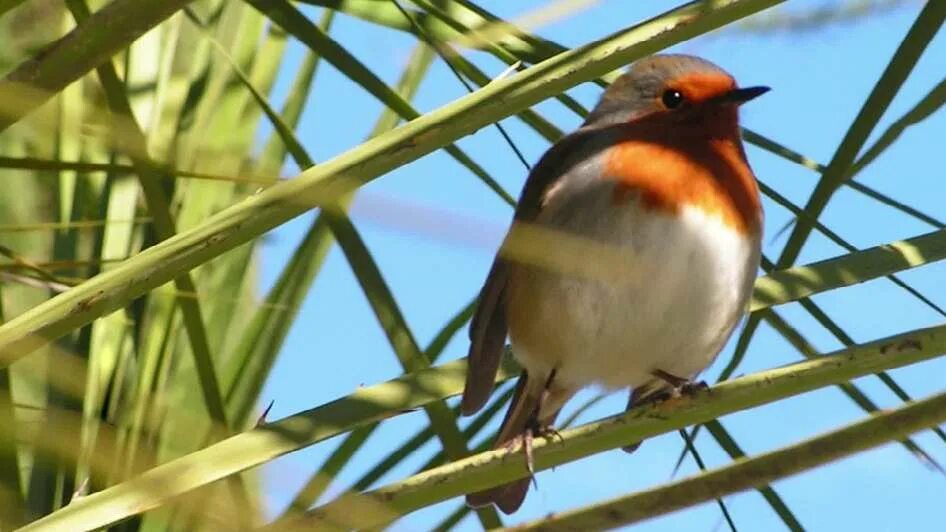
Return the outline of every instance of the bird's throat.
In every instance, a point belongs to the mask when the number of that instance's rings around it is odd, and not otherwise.
[[[656,141],[648,139],[644,135],[623,139],[610,150],[606,162],[605,178],[615,180],[614,200],[617,205],[636,197],[645,208],[678,214],[684,206],[692,206],[721,219],[724,224],[741,233],[755,233],[761,230],[762,215],[757,183],[747,162],[739,138],[701,137],[684,136]]]

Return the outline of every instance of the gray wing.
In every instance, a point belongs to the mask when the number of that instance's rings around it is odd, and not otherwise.
[[[470,333],[471,344],[468,356],[468,367],[460,411],[466,416],[479,410],[488,400],[492,392],[508,331],[505,306],[505,294],[509,273],[509,263],[498,254],[481,291],[478,305],[471,322]],[[603,148],[607,143],[601,143],[602,136],[607,137],[611,128],[585,128],[563,137],[547,151],[530,173],[519,200],[514,221],[532,221],[538,216],[549,186],[559,176],[568,171],[572,164],[589,155],[588,151]]]

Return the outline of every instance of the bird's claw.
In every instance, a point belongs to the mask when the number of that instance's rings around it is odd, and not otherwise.
[[[527,428],[523,435],[523,448],[526,459],[526,465],[532,480],[533,485],[537,488],[537,483],[535,473],[533,445],[534,447],[534,438],[539,437],[549,439],[556,437],[564,443],[564,438],[559,432],[549,425],[542,426],[535,422],[531,427]]]
[[[691,396],[701,391],[709,388],[708,384],[704,381],[687,381],[678,387],[679,395],[686,396]]]

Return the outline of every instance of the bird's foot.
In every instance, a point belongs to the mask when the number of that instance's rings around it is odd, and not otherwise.
[[[649,404],[658,404],[667,402],[684,396],[688,397],[708,387],[705,381],[693,381],[689,379],[682,378],[658,369],[651,372],[654,377],[669,385],[669,389],[662,389],[652,392],[653,388],[644,387],[634,390],[629,399],[627,410]],[[622,447],[623,451],[630,454],[636,451],[643,441],[638,441]]]
[[[537,488],[537,483],[535,475],[533,447],[534,439],[538,437],[548,439],[555,437],[564,442],[562,435],[550,425],[543,425],[534,420],[523,433],[522,440],[526,463],[533,485]]]
[[[688,380],[677,389],[680,395],[685,396],[690,396],[694,395],[700,391],[704,390],[709,388],[708,384],[704,381],[690,381]]]
[[[705,381],[693,381],[689,379],[676,376],[659,369],[652,371],[652,375],[670,385],[672,389],[670,397],[675,398],[683,396],[691,396],[700,391],[709,387]]]
[[[538,427],[533,430],[534,435],[548,440],[553,439],[557,439],[564,444],[564,438],[561,433],[552,426],[546,425],[547,426]]]
[[[533,442],[535,434],[532,427],[526,429],[523,435],[523,447],[526,460],[526,464],[533,486],[537,489],[537,483],[535,475],[533,452]]]
[[[620,447],[626,453],[631,454],[635,452],[640,447],[643,442],[643,440],[631,444]]]

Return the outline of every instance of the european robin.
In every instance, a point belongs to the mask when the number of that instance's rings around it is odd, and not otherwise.
[[[469,365],[461,407],[466,416],[479,410],[490,396],[507,335],[523,369],[495,446],[524,445],[531,470],[531,437],[549,430],[563,404],[580,389],[591,384],[631,391],[628,408],[692,387],[693,379],[713,361],[744,314],[759,264],[763,216],[757,184],[744,152],[738,121],[738,106],[768,91],[767,87],[739,88],[731,75],[707,60],[685,55],[659,55],[640,60],[610,86],[582,126],[553,145],[532,170],[524,186],[509,234],[485,281],[470,329]],[[556,267],[557,260],[519,260],[511,242],[525,242],[537,234],[560,235],[561,241],[613,249],[618,262],[601,260],[570,245],[558,256],[583,267]],[[471,507],[494,503],[506,514],[519,509],[531,482],[528,477],[466,497]],[[553,238],[543,253],[553,253],[557,247]]]

